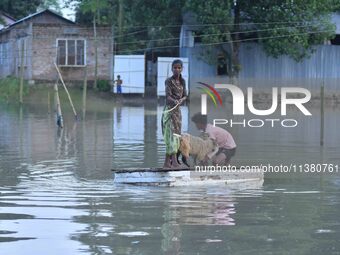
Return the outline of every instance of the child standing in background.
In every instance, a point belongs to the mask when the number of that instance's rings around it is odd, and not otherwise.
[[[120,75],[117,75],[117,80],[114,81],[117,86],[117,94],[121,94],[122,92],[122,86],[123,80],[120,79]]]

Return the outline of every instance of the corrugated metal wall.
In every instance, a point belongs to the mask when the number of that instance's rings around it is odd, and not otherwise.
[[[242,69],[239,75],[239,86],[246,87],[250,86],[267,89],[276,86],[300,86],[312,90],[318,90],[324,82],[326,91],[335,91],[340,92],[340,46],[330,45],[319,45],[315,47],[315,51],[310,58],[305,58],[302,62],[297,62],[287,56],[281,56],[277,59],[267,56],[260,45],[253,43],[242,43],[240,50],[239,57]],[[189,58],[191,85],[199,80],[213,83],[215,82],[228,81],[228,78],[224,76],[216,76],[217,67],[206,64],[200,57],[201,46],[192,48],[185,48],[181,49],[181,55]]]
[[[240,74],[240,78],[282,78],[286,79],[295,78],[333,78],[340,78],[340,47],[331,45],[321,45],[315,47],[315,51],[310,58],[306,58],[301,62],[297,62],[287,56],[281,56],[277,59],[267,56],[265,52],[262,49],[261,45],[255,44],[242,44],[239,57],[242,66],[242,70]]]
[[[311,90],[318,89],[323,82],[328,90],[340,90],[340,46],[330,45],[319,45],[315,47],[315,51],[310,57],[298,62],[287,56],[281,56],[277,59],[267,56],[260,45],[251,43],[241,45],[239,57],[242,68],[239,76],[240,80],[248,80],[256,86],[266,87],[274,82],[278,85],[293,86],[302,86]]]

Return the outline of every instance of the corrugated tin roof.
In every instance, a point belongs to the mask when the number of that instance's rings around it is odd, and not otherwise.
[[[74,24],[76,23],[70,20],[65,18],[59,14],[51,10],[47,9],[44,10],[40,11],[25,17],[17,21],[9,26],[9,27],[17,25],[17,24],[27,20],[44,13],[47,12],[48,12],[72,24]]]
[[[14,23],[16,21],[12,16],[2,11],[0,11],[0,15],[2,15],[8,18],[9,19],[11,19]]]

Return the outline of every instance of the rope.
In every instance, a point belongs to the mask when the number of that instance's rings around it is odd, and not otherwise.
[[[172,111],[178,107],[181,103],[180,101],[178,104],[177,104],[172,108],[168,110],[164,110],[163,113],[167,113]]]

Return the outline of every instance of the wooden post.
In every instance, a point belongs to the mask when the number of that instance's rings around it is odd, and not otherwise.
[[[321,117],[320,124],[320,146],[323,146],[324,144],[324,84],[322,84],[320,92],[320,119]]]
[[[48,109],[48,114],[50,114],[50,92],[48,91],[47,99]]]
[[[24,40],[22,37],[21,42],[20,48],[21,47],[20,53],[21,51],[21,55],[20,72],[20,83],[19,100],[20,104],[24,103],[23,102],[23,87],[24,71]]]
[[[20,158],[23,158],[24,156],[24,141],[23,137],[25,133],[25,126],[23,124],[23,105],[20,105],[19,112],[19,132],[20,136],[19,138],[20,154]]]
[[[84,77],[83,92],[83,119],[85,119],[86,111],[86,106],[87,90],[87,66],[85,66],[84,69]]]
[[[58,89],[58,79],[54,86],[55,95],[56,109],[57,123],[58,127],[63,128],[63,121],[61,109],[59,96]]]
[[[147,81],[148,83],[147,75],[148,73],[147,64],[146,51],[144,51],[144,71],[145,69],[144,76],[144,93],[142,95],[143,99],[144,98],[146,90],[147,90]]]
[[[93,19],[94,37],[95,55],[95,62],[94,79],[94,83],[93,88],[96,89],[97,89],[97,84],[98,66],[98,50],[97,33],[96,22],[96,18],[97,12],[95,12],[94,15]],[[97,17],[98,20],[100,18],[98,17]]]
[[[112,67],[112,80],[111,93],[114,93],[114,86],[115,74],[114,69],[115,71],[115,54],[116,56],[115,49],[115,38],[114,34],[115,34],[114,26],[112,23],[112,48],[113,52]]]
[[[54,64],[58,73],[60,79],[66,92],[72,108],[76,119],[77,119],[77,114],[74,107],[73,103],[67,88],[64,82],[61,74],[57,65],[56,64],[55,62]]]

